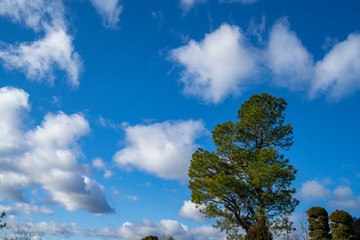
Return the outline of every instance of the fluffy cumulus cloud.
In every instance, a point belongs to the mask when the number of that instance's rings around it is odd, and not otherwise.
[[[6,88],[0,88],[0,103],[3,103],[0,107],[0,112],[1,116],[0,121],[0,153],[4,154],[14,151],[19,150],[22,148],[21,144],[22,140],[22,133],[21,129],[24,127],[22,122],[20,116],[24,115],[30,108],[28,101],[28,94],[23,91],[24,90],[4,87]]]
[[[26,77],[30,79],[35,79],[38,81],[46,81],[52,85],[55,78],[54,69],[59,69],[65,71],[68,77],[68,81],[71,86],[77,86],[79,83],[79,74],[82,67],[82,63],[80,57],[74,50],[72,37],[67,31],[66,22],[64,18],[64,8],[61,0],[51,1],[40,0],[30,1],[13,0],[15,1],[2,1],[0,4],[0,16],[4,17],[16,23],[23,24],[32,29],[37,33],[44,34],[43,38],[32,42],[26,42],[11,44],[2,44],[0,47],[0,58],[6,68],[13,69],[17,69],[25,73]]]
[[[186,218],[191,219],[195,221],[200,222],[205,220],[205,216],[199,211],[205,207],[201,205],[197,207],[195,206],[197,205],[190,200],[186,200],[188,201],[184,201],[183,205],[180,210],[179,212],[179,216],[182,218]]]
[[[346,209],[358,211],[360,210],[360,196],[355,196],[353,192],[349,187],[345,186],[339,186],[333,191],[334,197],[329,203],[330,206],[335,207],[341,209]]]
[[[2,118],[0,125],[0,132],[2,132],[4,137],[0,138],[0,162],[2,166],[0,173],[0,187],[1,197],[13,200],[24,200],[23,191],[23,187],[40,186],[48,192],[53,201],[57,202],[70,211],[81,209],[94,213],[100,213],[112,211],[105,198],[105,192],[103,187],[95,181],[85,176],[86,171],[84,167],[78,164],[77,159],[83,155],[77,141],[82,137],[88,133],[90,129],[87,120],[80,114],[67,115],[61,112],[54,114],[47,114],[40,125],[30,130],[25,130],[24,125],[24,115],[29,109],[28,94],[21,90],[13,88],[5,87],[0,89],[0,112],[7,112],[7,118]],[[9,144],[6,137],[11,135],[15,144]]]
[[[145,236],[152,235],[163,236],[172,235],[175,239],[184,240],[213,240],[226,239],[225,235],[224,233],[220,233],[209,226],[191,228],[178,222],[174,220],[163,220],[159,222],[151,222],[147,220],[143,220],[135,225],[129,222],[125,222],[122,226],[116,229],[110,229],[106,228],[100,229],[93,229],[88,232],[89,236],[95,236],[103,238],[108,238],[135,239],[140,239]]]
[[[311,92],[313,96],[320,92],[325,93],[330,99],[338,100],[347,95],[352,94],[360,89],[360,34],[356,33],[348,36],[346,40],[335,45],[326,55],[322,60],[316,63],[316,70]]]
[[[104,26],[108,27],[109,28],[115,29],[117,28],[117,24],[119,21],[119,17],[122,11],[123,7],[124,6],[119,3],[119,0],[91,0],[91,3],[97,11],[102,17]]]
[[[319,182],[316,180],[311,180],[313,181],[308,181],[302,184],[301,188],[299,193],[302,198],[310,200],[310,199],[314,200],[319,199],[327,199],[330,195],[330,191],[326,188]]]
[[[211,33],[206,35],[202,41],[198,42],[194,40],[190,40],[188,44],[173,50],[169,53],[172,59],[184,68],[181,79],[184,84],[184,93],[200,97],[204,102],[216,104],[220,102],[226,97],[231,94],[237,94],[250,84],[250,78],[257,72],[255,55],[247,45],[246,41],[242,33],[238,27],[223,24],[220,28]]]
[[[268,46],[265,52],[265,63],[273,75],[273,80],[276,85],[294,90],[304,89],[304,88],[312,78],[313,64],[313,59],[294,32],[289,29],[289,22],[285,19],[280,19],[272,28],[269,38]]]
[[[134,167],[150,173],[162,178],[171,179],[184,179],[186,178],[191,156],[196,146],[194,141],[205,133],[205,129],[203,123],[199,121],[188,120],[190,121],[180,121],[156,123],[148,125],[125,126],[124,130],[126,134],[125,141],[125,148],[117,152],[114,157],[114,161],[122,168],[129,168]]]
[[[207,34],[203,40],[199,42],[191,40],[185,45],[169,51],[170,58],[181,67],[181,80],[184,84],[183,93],[201,98],[204,102],[218,104],[230,95],[237,94],[255,83],[260,83],[258,75],[271,80],[274,85],[294,91],[305,92],[310,98],[324,96],[329,100],[336,101],[354,93],[360,89],[360,34],[352,33],[343,41],[336,44],[321,60],[314,62],[312,55],[306,48],[294,31],[290,30],[290,25],[286,18],[282,18],[273,25],[269,34],[268,42],[264,42],[265,47],[257,48],[249,44],[249,40],[241,32],[238,27],[224,24],[211,33]],[[256,34],[259,39],[265,39],[258,32]]]
[[[355,196],[353,190],[347,186],[339,186],[332,190],[329,189],[323,184],[317,180],[307,181],[307,182],[303,183],[299,193],[299,197],[304,200],[308,201],[312,201],[325,200],[327,205],[331,207],[342,209],[350,211],[360,211],[360,196]]]
[[[167,236],[172,236],[176,239],[183,240],[225,240],[226,238],[225,234],[217,231],[210,226],[194,227],[192,228],[180,223],[175,220],[162,220],[159,222],[151,222],[145,219],[135,224],[128,222],[123,223],[119,228],[105,228],[89,229],[80,227],[75,223],[59,223],[52,221],[48,222],[30,223],[20,223],[26,229],[36,229],[39,237],[38,239],[44,239],[43,236],[53,236],[61,238],[68,238],[77,236],[81,236],[93,238],[110,239],[122,239],[127,240],[140,239],[148,235]],[[6,230],[10,232],[16,232],[19,223],[16,217],[10,214],[7,219],[7,226]]]

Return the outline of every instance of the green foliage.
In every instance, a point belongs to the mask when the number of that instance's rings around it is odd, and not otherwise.
[[[150,235],[148,236],[147,236],[141,239],[142,240],[158,240],[160,239],[156,236]]]
[[[360,240],[360,218],[355,218],[354,216],[353,220],[354,218],[354,221],[352,225],[352,228],[355,234],[355,238],[356,240]]]
[[[278,236],[284,235],[283,236],[287,239],[288,239],[287,236],[292,232],[297,230],[293,227],[294,223],[289,220],[288,216],[280,216],[274,223],[272,227],[273,232]]]
[[[189,188],[192,192],[192,201],[199,205],[204,203],[205,207],[202,211],[207,217],[218,219],[216,227],[227,233],[229,239],[243,239],[239,231],[242,227],[247,233],[246,239],[271,239],[269,227],[276,218],[281,215],[289,215],[299,203],[292,195],[297,191],[290,185],[295,178],[296,170],[280,152],[286,151],[293,144],[292,129],[291,124],[285,124],[285,115],[286,103],[283,98],[277,98],[265,93],[253,96],[243,104],[238,112],[238,122],[229,121],[216,126],[212,133],[213,140],[217,148],[215,152],[210,152],[200,148],[193,154],[189,171]]]
[[[352,216],[347,212],[343,210],[335,210],[329,217],[330,222],[331,220],[330,226],[332,230],[332,236],[334,240],[355,240],[355,234],[352,228],[353,220]]]
[[[4,228],[6,225],[6,223],[1,224],[3,223],[1,223],[6,216],[6,214],[7,213],[3,212],[2,213],[0,216],[0,230]]]
[[[307,212],[309,224],[309,235],[311,238],[311,240],[324,240],[331,239],[331,235],[329,233],[330,229],[329,225],[328,214],[326,210],[324,208],[320,207],[311,207]]]

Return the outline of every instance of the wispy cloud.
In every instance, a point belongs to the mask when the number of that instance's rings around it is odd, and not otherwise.
[[[79,85],[79,80],[78,82],[82,62],[78,54],[73,50],[72,41],[72,37],[67,34],[61,29],[53,31],[48,31],[43,39],[30,43],[23,43],[17,46],[13,46],[11,45],[7,46],[0,51],[0,57],[4,62],[4,66],[10,69],[18,69],[24,72],[27,78],[38,81],[45,81],[53,85],[55,78],[53,70],[57,68],[67,72],[70,85],[75,86]]]
[[[0,205],[0,209],[1,213],[3,211],[7,213],[9,216],[9,214],[20,215],[30,215],[34,213],[38,214],[51,215],[55,212],[54,211],[50,209],[43,206],[40,207],[35,205],[31,205],[27,203],[21,203],[19,202],[14,204],[5,206],[6,205]]]
[[[103,23],[105,27],[113,29],[117,29],[118,27],[117,25],[120,19],[119,20],[123,7],[123,5],[119,3],[119,0],[90,0],[91,3],[97,11],[101,16],[103,20]]]
[[[112,171],[108,170],[105,164],[101,158],[97,157],[98,158],[93,159],[92,164],[94,168],[95,166],[95,168],[104,172],[103,177],[105,178],[109,178],[115,174]]]
[[[192,8],[197,4],[204,3],[208,1],[206,0],[180,0],[180,6],[184,11],[188,11]],[[220,3],[235,3],[237,2],[243,4],[249,4],[254,3],[260,0],[219,0]]]
[[[33,42],[26,42],[10,44],[2,44],[0,47],[0,58],[3,62],[5,67],[9,69],[17,69],[25,73],[27,78],[38,81],[45,81],[52,84],[55,78],[54,70],[59,69],[65,71],[68,76],[68,81],[70,85],[75,87],[79,85],[79,77],[82,66],[82,62],[79,55],[74,51],[73,42],[73,38],[67,31],[67,24],[64,18],[64,7],[61,0],[49,1],[42,0],[28,1],[13,0],[15,1],[2,1],[0,4],[0,16],[4,17],[16,23],[22,24],[34,30],[37,33],[45,36]]]

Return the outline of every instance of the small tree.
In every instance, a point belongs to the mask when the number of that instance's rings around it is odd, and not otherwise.
[[[287,215],[293,212],[299,202],[292,196],[296,191],[291,185],[297,171],[282,154],[293,144],[292,126],[285,123],[285,111],[287,103],[283,98],[276,98],[266,93],[254,95],[241,106],[238,112],[238,122],[229,121],[222,124],[218,124],[212,133],[213,140],[217,148],[215,152],[206,151],[200,148],[193,154],[189,171],[189,188],[192,192],[192,202],[206,207],[201,211],[208,217],[218,219],[216,227],[222,231],[226,231],[228,239],[242,239],[242,235],[239,230],[242,229],[246,231],[245,240],[269,240],[273,238],[269,228],[280,215]]]
[[[334,240],[355,240],[355,234],[352,228],[353,220],[352,216],[347,212],[343,210],[336,210],[329,216],[329,220],[331,221],[330,225],[332,232],[332,236]]]
[[[0,215],[0,230],[2,230],[6,225],[6,223],[2,223],[1,222],[3,222],[3,220],[6,216],[6,213],[4,212],[2,212],[1,217]]]
[[[293,222],[289,220],[288,216],[281,216],[278,220],[274,225],[273,230],[274,231],[276,235],[281,236],[286,240],[291,240],[289,239],[294,238],[294,234],[296,230],[296,229]]]
[[[158,240],[160,239],[156,236],[150,235],[148,236],[147,236],[141,239],[142,240]]]
[[[309,233],[308,218],[306,213],[305,212],[301,214],[298,220],[300,233],[301,237],[301,239],[305,240],[309,240]]]
[[[329,240],[332,238],[331,237],[329,233],[330,229],[329,225],[328,214],[326,210],[324,208],[320,207],[311,207],[307,212],[309,224],[309,235],[311,240]]]

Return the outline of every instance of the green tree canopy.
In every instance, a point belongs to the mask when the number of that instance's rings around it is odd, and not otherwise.
[[[150,235],[148,236],[147,236],[141,239],[142,240],[158,240],[160,239],[156,236]]]
[[[309,224],[309,235],[311,238],[311,240],[329,240],[331,239],[331,235],[329,233],[330,229],[329,225],[328,214],[326,210],[324,208],[320,207],[311,207],[307,212]]]
[[[329,220],[331,221],[330,225],[332,233],[332,236],[334,240],[355,240],[355,234],[352,225],[354,221],[352,216],[347,212],[343,210],[336,210],[329,216]]]
[[[283,98],[277,98],[265,93],[253,96],[243,104],[238,112],[238,122],[230,121],[217,125],[211,134],[216,147],[216,152],[207,151],[200,148],[193,154],[189,171],[189,187],[192,192],[192,201],[198,205],[202,204],[206,206],[202,212],[208,217],[218,219],[216,227],[227,233],[229,239],[233,238],[237,239],[242,238],[239,231],[241,227],[246,232],[245,239],[272,239],[269,228],[275,219],[281,215],[286,215],[292,213],[299,202],[292,195],[297,191],[290,186],[295,177],[296,171],[282,153],[287,150],[293,143],[293,131],[291,125],[285,123],[285,111],[287,103]]]

